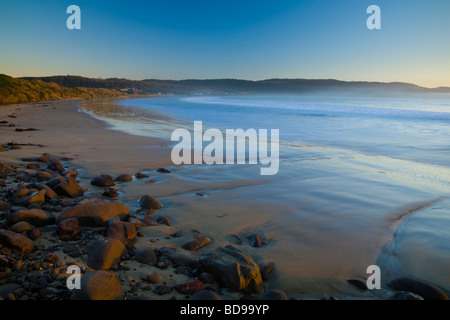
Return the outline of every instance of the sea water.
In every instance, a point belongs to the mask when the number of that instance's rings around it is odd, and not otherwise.
[[[273,213],[273,220],[255,223],[254,228],[275,239],[259,254],[277,261],[281,275],[279,286],[293,295],[307,292],[334,293],[346,290],[328,279],[367,278],[366,267],[372,264],[380,265],[383,275],[383,283],[398,276],[407,276],[431,282],[445,290],[450,291],[450,200],[450,96],[442,94],[405,94],[394,96],[317,93],[297,95],[184,96],[123,100],[107,113],[89,110],[93,115],[109,122],[113,128],[133,134],[170,139],[171,133],[176,128],[192,128],[194,121],[202,121],[205,126],[221,129],[280,129],[280,172],[273,178],[237,191],[222,191],[212,195],[216,202],[239,199],[247,205],[264,203]],[[209,179],[237,179],[254,175],[257,169],[235,166],[212,173],[205,166],[184,168],[185,176]]]

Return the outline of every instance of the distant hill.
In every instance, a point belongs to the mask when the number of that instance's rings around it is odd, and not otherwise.
[[[220,94],[227,93],[231,94],[248,93],[299,93],[323,90],[334,91],[370,92],[374,91],[397,92],[450,92],[450,87],[443,87],[432,89],[422,87],[409,83],[393,82],[389,83],[354,81],[350,82],[331,79],[320,79],[316,80],[306,79],[271,79],[256,81],[233,79],[216,79],[198,80],[194,79],[182,80],[160,80],[154,79],[138,80],[132,80],[115,78],[103,79],[95,79],[76,76],[53,76],[35,78],[31,77],[23,78],[29,80],[39,80],[56,83],[69,88],[77,87],[94,88],[106,88],[119,90],[125,88],[135,88],[150,94],[200,94]]]
[[[29,80],[13,78],[4,74],[0,74],[0,104],[17,103],[34,101],[53,100],[68,98],[90,98],[113,97],[127,95],[127,92],[123,92],[113,89],[76,87],[70,88],[51,82],[35,79]]]

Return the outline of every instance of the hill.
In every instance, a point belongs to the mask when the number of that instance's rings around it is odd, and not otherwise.
[[[55,100],[69,98],[90,98],[113,97],[126,95],[128,94],[114,89],[76,87],[70,88],[51,82],[35,79],[29,80],[13,78],[4,74],[0,74],[0,104],[17,103],[34,101]]]

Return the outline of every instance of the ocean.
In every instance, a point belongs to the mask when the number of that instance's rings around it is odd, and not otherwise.
[[[188,224],[197,216],[211,225],[207,227],[225,242],[231,230],[242,237],[251,232],[259,232],[266,238],[267,245],[254,253],[263,261],[274,260],[278,267],[277,285],[292,295],[350,297],[352,292],[345,280],[349,278],[367,278],[366,267],[375,264],[381,268],[383,285],[397,276],[405,276],[431,282],[448,292],[450,288],[450,192],[450,96],[442,94],[413,94],[393,96],[317,93],[299,95],[179,96],[121,100],[107,107],[89,106],[85,108],[90,114],[109,123],[112,129],[125,131],[130,134],[157,137],[170,141],[172,131],[177,128],[192,130],[194,121],[202,121],[205,128],[230,129],[280,129],[280,170],[275,176],[261,177],[255,165],[194,165],[179,167],[179,173],[186,179],[198,182],[210,197],[201,203],[188,196],[190,190],[184,190],[167,196],[170,204],[167,213],[177,215]],[[234,225],[206,218],[218,213],[227,214]],[[179,215],[179,207],[192,208],[191,215]],[[367,297],[379,294],[372,290]],[[242,228],[235,227],[242,219]],[[227,187],[217,187],[227,181]]]

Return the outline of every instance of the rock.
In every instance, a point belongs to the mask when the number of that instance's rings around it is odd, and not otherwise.
[[[13,206],[10,204],[4,200],[0,199],[0,210],[5,211],[7,211]]]
[[[259,267],[248,254],[230,245],[227,245],[201,255],[200,260],[200,266],[204,271],[212,273],[217,281],[224,286],[232,290],[243,291],[247,293],[256,293],[260,292],[263,286],[262,283],[262,279]]]
[[[275,267],[275,266],[274,262],[268,262],[267,264],[263,265],[260,269],[261,274],[262,278],[264,281],[269,279]]]
[[[92,179],[91,182],[92,185],[102,187],[107,187],[115,185],[115,183],[113,179],[110,175],[101,175]]]
[[[17,233],[20,233],[27,232],[34,229],[35,227],[29,223],[25,221],[22,221],[18,222],[11,227],[11,231],[13,231]]]
[[[161,276],[157,274],[153,273],[144,275],[140,278],[145,281],[154,284],[158,283],[161,279]]]
[[[148,183],[146,184],[154,183],[157,181],[155,179],[151,179],[145,183]]]
[[[197,292],[188,298],[188,300],[223,300],[220,296],[213,292],[209,290],[202,290]]]
[[[14,171],[12,167],[11,167],[7,164],[5,164],[0,161],[0,178],[4,178],[9,174],[13,173]]]
[[[280,290],[270,290],[264,294],[261,298],[261,300],[289,300],[288,297],[284,291]]]
[[[25,221],[37,227],[45,226],[51,224],[55,222],[54,216],[40,209],[22,209],[22,210],[15,212],[10,215],[9,223],[14,224],[21,221]]]
[[[79,226],[78,221],[76,218],[69,218],[58,223],[56,231],[61,240],[65,241],[76,240],[80,239],[82,232]]]
[[[210,243],[211,239],[204,235],[200,232],[196,230],[193,230],[193,239],[190,241],[183,244],[182,247],[187,250],[193,251],[198,249]]]
[[[60,174],[54,174],[51,179],[44,183],[48,186],[48,187],[53,188],[57,185],[64,181],[65,178],[59,175]]]
[[[25,206],[29,206],[29,205],[34,203],[38,204],[42,204],[44,203],[46,198],[45,199],[46,190],[42,190],[33,193],[25,199],[22,203]]]
[[[57,223],[69,218],[77,218],[80,226],[99,227],[106,226],[108,219],[118,216],[119,218],[123,219],[129,215],[129,210],[124,204],[116,202],[99,201],[95,201],[77,205],[68,209],[59,216],[57,220]]]
[[[193,268],[198,267],[196,266],[200,263],[197,257],[189,253],[173,252],[168,255],[168,259],[176,266],[187,266]]]
[[[134,224],[127,222],[123,222],[117,217],[109,218],[106,233],[107,237],[116,239],[120,241],[124,244],[130,243],[136,236],[136,228]]]
[[[104,239],[99,239],[92,241],[84,248],[83,253],[88,255],[87,264],[90,267],[97,270],[108,270],[115,266],[121,261],[121,257],[126,251],[125,246],[117,239],[106,238]]]
[[[156,220],[156,222],[158,222],[160,224],[164,224],[168,226],[171,226],[171,223],[169,219],[163,216],[159,216]]]
[[[0,297],[6,297],[8,294],[13,293],[22,287],[18,284],[14,283],[6,283],[8,284],[4,284],[0,285]]]
[[[171,293],[173,289],[174,288],[169,286],[165,284],[164,285],[156,286],[155,287],[153,291],[155,293],[159,295],[162,295]]]
[[[419,295],[409,292],[403,291],[400,291],[396,292],[387,299],[390,300],[403,300],[401,301],[408,300],[425,300],[420,296]]]
[[[116,277],[115,273],[110,271],[95,271],[83,275],[81,279],[81,289],[77,290],[73,290],[73,293],[71,299],[74,300],[117,300],[123,298],[123,290],[119,282]]]
[[[347,282],[349,283],[360,290],[364,290],[362,291],[368,290],[368,288],[365,280],[359,279],[348,279]]]
[[[52,158],[47,161],[48,168],[51,170],[60,172],[64,172],[65,170],[60,160],[59,160],[55,158]]]
[[[148,195],[143,195],[145,196],[142,196],[139,202],[142,209],[158,209],[162,207],[162,205],[159,201]]]
[[[118,199],[119,193],[116,189],[112,187],[108,187],[103,193],[102,196],[107,197],[114,199]]]
[[[71,177],[75,179],[78,175],[78,171],[75,169],[69,169],[71,170],[66,170],[61,174],[65,177]]]
[[[13,232],[8,230],[0,229],[0,242],[2,245],[7,247],[18,251],[22,253],[28,253],[32,251],[34,247],[34,243],[32,240],[25,236],[21,234]]]
[[[145,264],[156,265],[158,260],[156,255],[154,251],[151,247],[144,247],[137,249],[135,252],[136,261],[141,262],[139,263]]]
[[[398,278],[388,283],[389,287],[390,287],[394,290],[399,291],[405,291],[417,294],[426,300],[448,300],[448,297],[442,290],[431,284],[426,283],[422,281],[405,278]]]
[[[159,224],[158,222],[153,219],[150,215],[146,215],[143,220],[143,223],[144,221],[145,225],[150,226],[158,226]]]
[[[191,295],[204,289],[204,284],[199,280],[196,279],[182,284],[180,284],[175,286],[175,289],[179,292],[186,295]]]
[[[50,154],[46,153],[44,153],[44,154],[36,159],[36,160],[40,162],[47,163],[51,158],[52,160],[52,156]]]
[[[122,174],[118,176],[114,179],[114,181],[121,182],[128,182],[133,180],[132,176],[128,174]]]
[[[55,192],[59,195],[66,196],[72,198],[78,197],[83,195],[84,191],[78,183],[74,178],[68,177],[58,184],[53,188]]]
[[[157,172],[162,173],[171,173],[171,171],[165,168],[160,168],[156,170]]]
[[[37,189],[41,190],[45,190],[45,198],[50,200],[55,198],[59,196],[54,191],[54,190],[49,187],[45,184],[41,183],[42,184],[37,184]]]
[[[36,229],[33,229],[27,232],[28,239],[29,238],[34,241],[35,240],[41,236],[41,234],[40,230]]]
[[[51,179],[53,175],[51,173],[44,171],[39,171],[36,176],[37,176],[37,178],[41,181],[47,181]]]
[[[246,237],[250,240],[250,245],[253,247],[261,247],[262,242],[261,240],[261,236],[258,234],[253,233]]]
[[[140,179],[149,177],[150,176],[141,172],[139,172],[135,174],[135,177],[138,179]]]
[[[35,163],[28,163],[26,167],[26,168],[31,170],[35,170],[41,167],[37,164]]]

